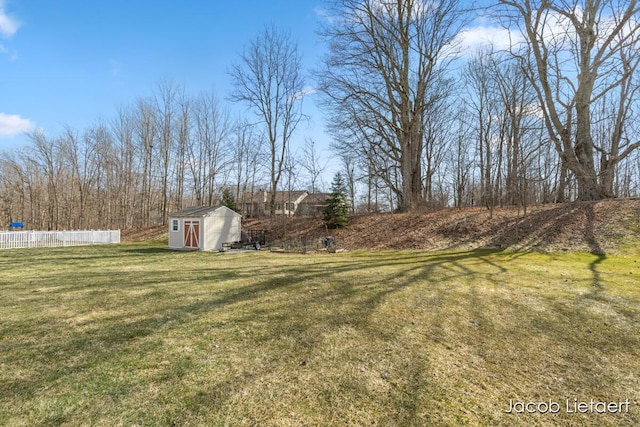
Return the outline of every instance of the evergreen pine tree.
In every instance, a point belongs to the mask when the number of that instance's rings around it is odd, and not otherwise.
[[[331,229],[344,227],[347,225],[349,217],[349,207],[346,194],[346,187],[339,171],[334,177],[331,187],[331,194],[327,200],[327,204],[323,211],[323,220],[326,226]]]
[[[231,191],[228,187],[223,188],[222,196],[222,200],[221,202],[222,206],[225,206],[230,209],[236,212],[238,212],[238,208],[236,204],[235,199]]]

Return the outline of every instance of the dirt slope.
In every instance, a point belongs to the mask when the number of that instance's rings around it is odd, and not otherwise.
[[[333,236],[339,246],[348,250],[361,249],[403,249],[494,248],[549,251],[568,250],[583,250],[602,253],[615,252],[621,243],[640,240],[640,199],[595,201],[530,207],[525,216],[523,210],[513,207],[497,208],[492,212],[484,208],[449,209],[417,214],[377,214],[353,216],[347,228],[340,230],[326,230],[319,218],[246,219],[243,224],[246,229],[268,229],[272,241],[316,241],[327,235]]]
[[[121,233],[121,241],[125,242],[129,242],[151,240],[167,237],[168,225],[161,225],[147,228],[122,230]]]

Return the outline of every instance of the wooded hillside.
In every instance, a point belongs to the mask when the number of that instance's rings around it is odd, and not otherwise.
[[[320,219],[294,218],[271,221],[267,219],[245,221],[244,228],[267,228],[275,241],[317,240],[327,235],[334,236],[338,246],[349,250],[364,249],[423,249],[427,250],[446,249],[473,249],[486,248],[549,251],[579,250],[598,253],[615,252],[622,245],[640,241],[640,199],[596,201],[535,206],[525,216],[523,211],[513,207],[494,209],[493,214],[485,208],[445,209],[427,213],[413,214],[409,213],[358,215],[351,219],[347,228],[338,230],[325,230]]]

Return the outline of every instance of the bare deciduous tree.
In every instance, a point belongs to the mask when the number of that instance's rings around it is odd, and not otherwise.
[[[630,104],[637,89],[637,71],[640,58],[640,5],[637,0],[517,0],[499,0],[509,25],[516,25],[525,41],[524,45],[514,47],[513,52],[521,61],[522,68],[535,89],[548,132],[562,160],[575,176],[578,186],[578,198],[585,201],[606,198],[613,196],[613,179],[617,164],[640,146],[640,142],[626,132]],[[614,99],[615,108],[611,111],[612,132],[603,140],[598,140],[594,132],[594,106],[605,99]]]
[[[257,132],[256,126],[249,124],[242,120],[238,120],[234,128],[234,134],[233,157],[236,186],[235,199],[239,208],[241,209],[240,213],[244,216],[254,216],[259,213],[253,210],[255,207],[252,202],[254,198],[257,182],[263,178],[262,174],[266,172],[266,168],[263,167],[266,157],[262,149],[262,141],[264,137]]]
[[[176,101],[178,95],[183,89],[170,80],[163,80],[158,84],[155,100],[155,112],[157,129],[158,145],[158,151],[160,159],[161,200],[160,202],[162,223],[165,225],[168,219],[169,199],[169,181],[170,167],[174,150],[174,143],[179,114],[177,110]]]
[[[388,177],[387,183],[394,192],[401,210],[416,210],[423,201],[422,165],[425,133],[425,117],[429,107],[442,93],[436,90],[451,53],[451,46],[463,22],[457,0],[445,0],[437,2],[418,0],[381,1],[377,0],[337,0],[332,2],[333,19],[324,32],[329,42],[330,50],[320,74],[325,101],[331,124],[339,135],[336,139],[348,144],[364,138],[370,150],[381,156],[382,163],[399,171],[401,179],[396,183],[394,174],[380,174]],[[351,129],[350,135],[342,129]]]
[[[328,161],[322,161],[318,152],[316,142],[311,138],[307,138],[300,157],[301,165],[306,172],[309,180],[310,188],[311,193],[316,193],[319,189],[323,187],[322,178],[322,173],[327,169]]]
[[[141,159],[142,167],[142,173],[140,195],[140,213],[138,226],[147,226],[151,225],[151,216],[155,176],[154,172],[154,147],[157,143],[157,119],[152,101],[148,99],[141,98],[137,101],[134,121],[135,125],[135,142]]]
[[[476,150],[479,170],[480,190],[478,203],[492,209],[494,205],[495,195],[493,189],[493,181],[495,163],[494,159],[498,157],[497,135],[500,124],[499,120],[500,108],[499,94],[495,87],[495,81],[494,76],[496,71],[493,67],[491,54],[487,52],[479,52],[476,57],[467,62],[464,72],[464,76],[469,92],[467,104],[474,117],[473,123],[474,135],[477,142]]]
[[[194,133],[190,139],[190,143],[187,148],[189,168],[193,179],[193,188],[196,200],[201,204],[213,205],[217,192],[217,178],[221,176],[224,168],[229,160],[227,155],[228,141],[232,128],[227,109],[222,106],[214,91],[202,93],[195,99],[191,108],[194,119]]]
[[[183,92],[181,92],[178,98],[179,114],[179,122],[177,126],[176,166],[175,189],[175,207],[178,211],[182,209],[185,196],[185,180],[187,160],[187,151],[190,144],[192,127],[191,112],[192,101],[190,97]]]
[[[36,130],[28,134],[32,144],[31,148],[31,152],[28,160],[34,163],[44,179],[46,191],[43,195],[46,202],[46,216],[42,217],[39,222],[44,227],[49,230],[57,230],[60,210],[59,196],[60,182],[61,177],[64,167],[60,150],[60,145],[57,140],[47,137],[43,132]]]
[[[274,27],[266,27],[245,49],[238,64],[232,66],[229,73],[233,81],[234,89],[230,97],[232,101],[246,103],[264,125],[270,151],[271,191],[270,209],[271,215],[275,215],[276,192],[283,170],[288,145],[292,135],[302,118],[301,104],[304,93],[301,60],[296,43],[292,41],[289,34],[281,31]]]
[[[118,197],[117,205],[114,210],[117,211],[117,215],[118,219],[117,224],[122,228],[133,228],[135,212],[135,204],[139,182],[139,164],[138,162],[139,158],[136,154],[134,139],[135,131],[135,111],[131,108],[120,107],[115,118],[112,120],[110,128],[114,139],[114,153],[112,153],[113,161],[115,164],[115,175],[114,180],[115,190]]]

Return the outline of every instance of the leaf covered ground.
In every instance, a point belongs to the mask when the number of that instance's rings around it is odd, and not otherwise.
[[[534,206],[528,208],[526,214],[522,208],[511,207],[495,208],[492,212],[486,208],[445,209],[416,214],[400,213],[385,213],[353,216],[345,230],[326,230],[319,218],[257,219],[247,219],[244,223],[245,228],[260,228],[270,230],[273,240],[293,240],[300,239],[315,240],[328,235],[334,236],[339,246],[349,250],[364,249],[424,249],[429,250],[489,248],[521,250],[532,250],[544,252],[565,251],[586,251],[598,253],[613,252],[629,241],[637,241],[640,237],[640,199],[626,199],[594,202],[583,202]]]

